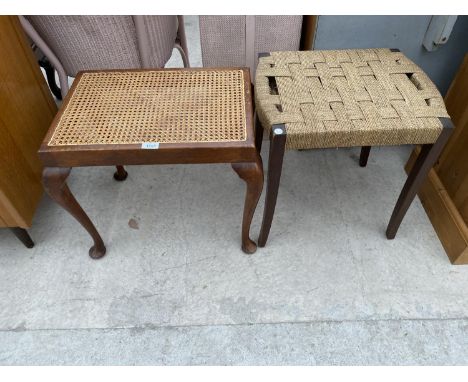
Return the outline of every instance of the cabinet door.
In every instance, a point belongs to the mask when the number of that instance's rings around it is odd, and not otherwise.
[[[17,17],[13,16],[0,16],[0,226],[15,226],[26,228],[30,226],[37,205],[42,194],[41,177],[42,167],[37,152],[57,110],[56,106]]]

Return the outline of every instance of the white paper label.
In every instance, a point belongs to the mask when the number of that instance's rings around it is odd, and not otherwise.
[[[141,148],[144,149],[158,149],[159,147],[159,142],[143,142]]]

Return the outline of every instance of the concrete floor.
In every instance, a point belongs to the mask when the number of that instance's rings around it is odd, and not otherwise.
[[[0,230],[0,364],[248,364],[357,365],[380,364],[468,364],[468,267],[451,265],[418,199],[412,204],[395,240],[387,241],[383,233],[405,178],[403,167],[411,149],[407,147],[373,149],[367,169],[357,166],[359,149],[291,151],[286,154],[276,214],[267,246],[250,257],[240,251],[240,231],[245,185],[227,165],[128,166],[129,178],[121,184],[112,180],[113,168],[100,167],[73,169],[68,185],[97,226],[106,243],[109,252],[102,260],[91,260],[86,254],[91,242],[84,230],[63,210],[44,196],[30,232],[37,245],[28,251],[6,230]],[[253,237],[257,238],[263,205],[263,195],[252,226]],[[193,64],[199,64],[199,46],[191,38]],[[197,18],[187,18],[188,34],[197,29]],[[267,161],[268,145],[266,141],[261,155]]]

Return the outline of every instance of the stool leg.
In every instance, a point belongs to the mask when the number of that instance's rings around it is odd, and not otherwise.
[[[34,243],[31,238],[26,229],[21,228],[17,227],[11,227],[10,229],[13,234],[28,248],[32,248],[34,247]]]
[[[444,127],[437,141],[433,144],[423,144],[421,150],[408,176],[395,207],[391,217],[386,232],[387,239],[394,239],[401,223],[409,207],[427,176],[427,175],[437,160],[453,130],[451,127]]]
[[[87,231],[91,236],[93,238],[94,244],[89,251],[89,256],[95,259],[101,258],[105,255],[106,251],[103,241],[93,224],[74,197],[65,181],[70,174],[71,168],[67,168],[45,167],[43,171],[43,183],[46,191],[55,202],[56,202],[69,212]]]
[[[362,167],[366,167],[368,160],[369,155],[371,148],[371,146],[362,146],[360,156],[359,165]]]
[[[247,189],[244,207],[242,227],[242,249],[245,253],[250,254],[254,253],[257,248],[255,242],[251,240],[249,235],[251,223],[255,210],[263,188],[263,168],[261,158],[258,154],[256,162],[236,163],[232,163],[232,168],[239,176],[242,179],[246,182]]]
[[[275,209],[281,174],[286,141],[286,130],[285,125],[273,125],[270,134],[270,142],[269,159],[267,177],[267,186],[262,224],[258,241],[259,247],[264,247],[268,238],[272,222]]]
[[[123,181],[127,178],[128,174],[125,169],[124,166],[120,165],[117,165],[116,168],[117,171],[114,174],[114,179],[118,181]]]
[[[260,153],[261,151],[263,139],[264,130],[262,125],[257,115],[256,114],[255,123],[255,144],[258,152]]]

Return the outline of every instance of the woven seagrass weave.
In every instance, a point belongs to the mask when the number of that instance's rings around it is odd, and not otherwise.
[[[242,70],[160,70],[158,71],[122,71],[88,72],[83,73],[63,113],[48,144],[50,146],[77,145],[130,144],[139,144],[145,142],[178,143],[246,141],[246,118],[244,88],[244,76]]]
[[[270,128],[274,124],[286,124],[287,139],[285,147],[294,149],[336,147],[434,143],[443,129],[438,117],[449,117],[442,98],[436,87],[422,70],[400,52],[393,52],[388,49],[358,49],[352,50],[308,51],[298,52],[273,52],[268,56],[260,58],[256,74],[255,91],[257,112],[264,128]]]

